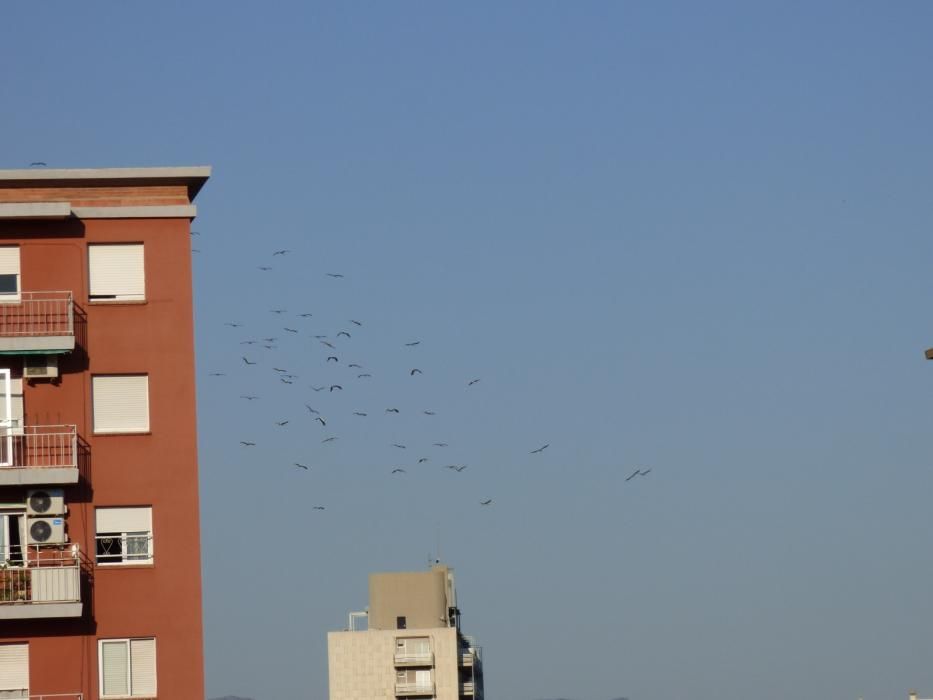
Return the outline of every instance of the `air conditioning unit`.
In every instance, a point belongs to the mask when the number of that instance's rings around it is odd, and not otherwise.
[[[47,518],[31,518],[27,519],[27,536],[28,544],[62,544],[66,543],[65,524],[64,518],[60,517],[51,517]]]
[[[27,355],[24,359],[24,364],[23,375],[25,379],[57,378],[59,375],[57,355]]]
[[[65,510],[64,493],[63,489],[38,489],[27,491],[27,497],[26,502],[28,516],[48,516],[65,515]]]

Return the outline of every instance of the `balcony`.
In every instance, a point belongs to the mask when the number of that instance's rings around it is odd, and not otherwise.
[[[406,697],[433,696],[435,692],[435,686],[433,682],[427,683],[419,683],[413,682],[411,683],[396,683],[395,690],[396,697]]]
[[[474,681],[467,681],[465,682],[461,682],[459,692],[460,696],[474,696]]]
[[[76,618],[82,616],[81,585],[81,571],[83,566],[88,566],[76,544],[62,545],[43,545],[11,546],[0,548],[0,607],[0,619]]]
[[[394,662],[396,667],[430,666],[434,666],[434,656],[432,652],[403,652],[395,653]]]
[[[71,292],[54,291],[21,292],[18,299],[0,302],[0,354],[59,354],[73,351],[75,347],[74,303]]]
[[[467,668],[481,665],[481,647],[471,647],[466,649],[461,649],[459,663],[460,667],[465,667]]]
[[[7,429],[0,433],[0,485],[34,485],[73,484],[78,482],[79,475],[78,462],[78,445],[76,425],[53,425],[49,426],[29,426]]]

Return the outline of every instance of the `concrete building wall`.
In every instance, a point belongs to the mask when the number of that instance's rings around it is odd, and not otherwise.
[[[414,572],[373,573],[369,578],[369,628],[380,630],[397,629],[397,617],[406,617],[407,628],[425,628],[447,626],[448,607],[452,605],[449,594],[448,567],[439,564],[428,571]]]
[[[328,637],[328,656],[330,700],[394,700],[397,671],[417,670],[413,667],[395,667],[396,639],[408,637],[430,637],[434,659],[431,671],[435,689],[434,697],[440,700],[459,700],[458,634],[454,628],[422,628],[402,630],[373,630],[358,632],[329,632]]]

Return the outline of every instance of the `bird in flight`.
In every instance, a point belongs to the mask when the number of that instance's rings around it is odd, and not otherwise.
[[[390,413],[396,413],[396,414],[400,413],[399,409],[395,408],[387,408],[385,411],[385,412]]]
[[[332,360],[336,362],[340,362],[339,361],[338,357],[334,356],[329,356],[326,361],[328,362]]]
[[[275,367],[271,368],[275,371],[279,373],[287,373],[287,370],[285,369]]]
[[[327,386],[316,387],[312,385],[308,385],[313,391],[318,392],[323,391],[326,387]]]
[[[262,271],[270,271],[274,268],[267,266],[259,266],[256,268]]]
[[[406,470],[402,468],[396,468],[391,471],[392,474],[401,473],[406,473]]]
[[[343,278],[344,276],[343,274],[335,273],[326,273],[328,277],[335,278]]]
[[[448,443],[438,442],[437,443],[433,443],[433,446],[440,447],[447,447],[449,446]]]
[[[279,378],[281,382],[287,384],[292,384],[295,382],[292,380],[288,379],[283,376]]]
[[[644,471],[637,469],[629,476],[624,480],[627,482],[638,476],[645,476],[651,472],[651,468]]]
[[[335,437],[331,436],[332,437],[328,437],[323,440],[322,439],[322,443],[326,443],[334,441],[338,439],[339,438]]]
[[[410,376],[414,376],[416,374],[423,374],[422,370],[418,369],[419,368],[415,368],[410,371]]]
[[[421,341],[412,341],[414,342],[405,343],[405,346],[408,347],[413,347],[419,345]]]
[[[273,256],[275,256],[284,255],[291,252],[291,251],[287,249],[282,249],[284,250],[278,250],[273,252]]]
[[[244,341],[240,341],[240,344],[250,345],[254,345],[259,341],[253,340],[246,340]]]
[[[300,317],[303,318],[308,318],[313,316],[313,314],[311,313],[302,313],[297,315]]]
[[[285,313],[287,311],[284,309],[273,309],[269,311],[272,313],[279,314]]]
[[[353,411],[353,415],[357,416],[366,417],[368,414],[364,412],[355,411],[354,413]]]
[[[245,356],[241,357],[245,364],[249,365],[253,365],[257,364],[257,363],[253,361],[249,361]]]
[[[343,387],[335,384],[330,386],[330,392],[332,392],[336,389],[339,390],[343,390]]]
[[[537,454],[542,452],[549,447],[549,444],[546,444],[541,447],[531,451],[530,454]]]
[[[309,470],[309,466],[300,463],[294,462],[296,463],[293,463],[295,467],[300,468],[305,470]]]
[[[240,441],[241,446],[255,446],[256,444],[255,442],[245,441]]]
[[[268,343],[273,343],[277,341],[277,338],[275,337],[270,337],[266,338],[263,338],[264,341]]]
[[[350,319],[350,322],[358,326],[362,326],[362,324],[360,321],[356,320]]]
[[[429,458],[425,457],[418,459],[418,464],[421,464],[426,462],[429,461]]]
[[[322,340],[321,339],[321,344],[332,349],[336,348],[335,347],[334,345],[326,341]]]
[[[317,415],[319,415],[319,411],[318,411],[309,405],[305,404],[306,407],[310,413]],[[322,390],[325,387],[321,387]]]
[[[487,500],[480,501],[480,505],[484,506],[488,506],[489,505],[493,502],[492,499],[485,499]]]
[[[240,398],[250,401],[258,399],[260,397],[253,395],[241,395]]]
[[[407,449],[405,445],[400,444],[396,443],[393,443],[392,446],[398,448],[403,449]]]
[[[322,425],[326,427],[326,422],[321,416],[317,416],[315,420],[319,421]]]
[[[271,345],[263,345],[264,348],[269,350],[276,349],[277,346],[273,345],[269,344]]]
[[[235,328],[241,327],[243,325],[240,323],[227,322],[223,325],[230,327]]]
[[[352,363],[348,365],[348,368],[357,368],[362,369],[364,368],[360,365],[355,363]]]
[[[425,415],[432,416],[436,415],[436,412],[427,410],[423,411],[424,416]]]
[[[47,163],[42,161],[35,161],[30,163],[30,167],[47,167]]]
[[[461,472],[467,468],[467,465],[447,465],[446,468],[454,471]]]
[[[325,510],[325,507],[323,506],[313,506],[312,509],[321,511]]]
[[[472,380],[468,383],[468,386],[472,386],[481,381],[480,377]]]
[[[337,333],[337,337],[344,336],[348,338],[351,338],[351,336],[348,332],[344,331],[341,331]]]
[[[213,372],[208,375],[210,376],[217,377],[222,376],[226,376],[225,373],[221,372]]]
[[[289,423],[289,420],[284,420],[286,421],[277,421],[276,424],[277,426],[282,427],[283,427]]]
[[[371,374],[367,373],[357,374],[357,378],[371,378],[372,376]]]
[[[299,331],[296,329],[285,327],[284,330],[288,332],[297,334]]]

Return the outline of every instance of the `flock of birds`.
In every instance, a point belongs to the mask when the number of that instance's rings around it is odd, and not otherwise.
[[[281,307],[267,310],[277,322],[278,332],[260,337],[244,337],[238,341],[240,349],[238,362],[242,372],[251,373],[250,379],[261,378],[263,370],[269,372],[262,381],[278,386],[295,385],[300,390],[304,389],[301,375],[312,363],[314,356],[305,354],[301,369],[285,368],[285,361],[269,360],[284,341],[293,339],[321,350],[326,380],[306,385],[319,399],[312,406],[310,395],[304,405],[307,413],[300,417],[285,416],[273,421],[276,430],[298,425],[303,429],[308,422],[326,430],[332,417],[323,408],[329,395],[344,391],[345,382],[366,382],[374,376],[361,362],[344,362],[344,355],[353,349],[354,335],[365,333],[364,322],[357,318],[347,319],[344,327],[325,333],[309,333],[302,328],[302,324],[316,315],[306,310],[296,313]],[[224,322],[226,328],[240,332],[248,331],[253,324],[247,324],[238,319]],[[412,360],[404,372],[411,379],[424,375],[424,371]],[[461,474],[469,467],[465,464],[452,462],[443,466],[452,473]],[[313,466],[305,461],[293,461],[290,468],[302,472],[310,472]],[[257,439],[244,439],[239,441],[240,448],[251,450],[261,446]],[[403,411],[398,406],[388,405],[378,411],[384,416],[398,415]],[[405,352],[417,350],[423,343],[419,338],[402,343]],[[250,403],[262,400],[259,393],[240,393],[238,399]],[[354,420],[373,416],[373,410],[349,410]],[[405,465],[387,469],[389,476],[400,477],[408,473]],[[471,391],[483,380],[480,376],[464,380],[464,388]],[[625,482],[648,475],[652,470],[639,468],[626,478]],[[542,455],[550,446],[549,442],[528,451],[529,455]],[[272,258],[283,258],[293,253],[288,248],[272,251]],[[433,456],[420,456],[410,464],[417,467],[433,460]],[[445,441],[436,441],[431,444],[433,451],[444,450],[451,446]],[[320,440],[321,445],[338,441],[339,436],[325,434]],[[270,264],[260,264],[255,267],[261,273],[270,273],[275,268]],[[490,507],[494,502],[493,497],[479,499],[479,507]],[[210,371],[207,376],[214,378],[227,377],[228,371]],[[409,449],[405,442],[393,442],[390,447],[400,451]],[[428,418],[437,415],[437,410],[425,409],[419,412]],[[344,274],[332,272],[325,275],[334,280],[344,279]],[[313,510],[324,511],[326,505],[312,505]],[[201,235],[196,231],[191,231],[192,236]],[[256,323],[256,327],[268,325]]]

